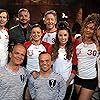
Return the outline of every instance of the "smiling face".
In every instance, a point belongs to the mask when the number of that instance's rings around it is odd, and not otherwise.
[[[51,29],[55,28],[55,25],[57,21],[56,17],[52,14],[47,14],[45,17],[44,22],[46,25],[47,30],[51,30]]]
[[[24,25],[28,23],[29,23],[30,19],[30,15],[28,11],[21,11],[18,15],[19,20],[20,24]]]
[[[4,27],[6,25],[7,21],[7,13],[5,12],[1,12],[0,15],[0,27]]]
[[[31,36],[33,42],[37,42],[41,41],[42,33],[42,29],[41,31],[40,27],[35,27],[32,29]]]
[[[90,23],[87,25],[86,26],[84,29],[83,35],[87,38],[92,38],[94,33],[95,24],[94,23]]]
[[[48,72],[48,74],[51,70],[51,58],[50,54],[46,53],[45,54],[41,54],[39,57],[39,61],[40,69],[42,72]]]
[[[61,46],[65,45],[67,43],[69,36],[69,34],[67,30],[59,30],[58,34],[58,38]]]
[[[10,61],[13,65],[17,65],[18,66],[23,63],[24,58],[26,53],[26,49],[21,45],[16,45],[13,49],[12,53],[10,53],[10,59],[11,57]]]

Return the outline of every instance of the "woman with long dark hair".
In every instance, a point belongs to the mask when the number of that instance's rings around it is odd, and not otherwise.
[[[73,54],[72,49],[73,49],[72,46],[73,48],[72,42],[72,38],[68,23],[64,21],[60,21],[58,24],[57,28],[57,32],[55,44],[53,45],[52,52],[53,69],[54,72],[61,74],[64,79],[65,80],[68,87],[66,93],[65,99],[63,100],[69,100],[71,93],[72,93],[73,79],[75,77],[76,71],[76,65],[77,65],[74,59],[73,61],[72,58]]]

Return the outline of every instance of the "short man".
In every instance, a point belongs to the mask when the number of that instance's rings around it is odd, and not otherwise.
[[[8,64],[4,67],[0,68],[0,100],[22,100],[23,90],[24,92],[24,87],[26,83],[27,79],[27,72],[24,67],[20,66],[23,62],[26,52],[26,50],[22,44],[19,44],[15,45],[12,51],[12,52],[9,53],[10,57],[10,60]]]
[[[22,43],[22,45],[25,41],[29,40],[31,31],[31,25],[29,24],[30,18],[30,14],[28,10],[24,8],[20,9],[18,12],[19,24],[11,28],[9,31],[10,45],[13,45],[17,43]]]
[[[44,23],[46,26],[46,32],[45,30],[44,35],[42,40],[48,43],[53,44],[54,44],[56,35],[56,31],[57,31],[56,27],[57,19],[57,15],[55,11],[54,10],[51,10],[47,11],[44,15]]]
[[[28,83],[30,93],[32,98],[32,99],[37,100],[63,100],[66,92],[66,83],[62,77],[60,75],[53,72],[52,73],[51,62],[51,58],[50,54],[49,54],[46,52],[41,52],[39,56],[39,61],[40,69],[39,76],[35,79],[31,76],[29,80],[29,85]]]
[[[4,9],[0,9],[0,67],[3,66],[5,66],[7,64],[8,56],[8,48],[9,36],[6,28],[5,27],[6,24],[9,18],[8,12]]]

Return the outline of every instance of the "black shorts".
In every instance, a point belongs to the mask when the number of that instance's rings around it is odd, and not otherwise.
[[[75,79],[75,83],[76,85],[80,85],[84,88],[92,90],[95,90],[98,84],[98,79],[97,78],[91,79],[83,79],[79,78],[76,74]]]

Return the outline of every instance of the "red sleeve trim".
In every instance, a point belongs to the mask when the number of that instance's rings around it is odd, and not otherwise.
[[[26,41],[24,44],[25,48],[28,49],[32,43],[31,41]]]
[[[3,28],[7,31],[8,33],[8,29],[7,28]]]
[[[49,43],[42,41],[43,46],[45,47],[47,52],[50,54],[51,54],[52,49],[52,45],[49,44]]]
[[[72,63],[73,65],[77,65],[78,63],[77,55],[76,52],[76,48],[74,48],[72,52]]]
[[[42,39],[46,33],[46,32],[47,31],[43,32]]]
[[[72,73],[76,75],[76,70],[72,70],[71,74]]]

